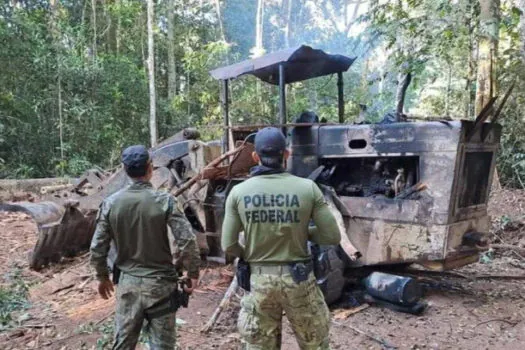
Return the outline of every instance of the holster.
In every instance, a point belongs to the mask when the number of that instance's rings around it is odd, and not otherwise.
[[[184,281],[179,281],[176,289],[166,297],[160,300],[148,308],[144,310],[145,318],[149,321],[155,318],[161,317],[169,314],[174,313],[181,307],[188,307],[189,301],[189,294],[184,291],[183,287],[185,283]],[[180,285],[181,289],[178,289]]]
[[[120,279],[121,271],[114,263],[112,270],[112,281],[114,285],[118,285],[119,279]]]
[[[250,290],[250,281],[251,273],[249,264],[245,261],[241,259],[239,259],[237,265],[237,269],[236,274],[238,285],[245,290],[249,292]]]
[[[290,267],[290,272],[294,281],[294,282],[298,284],[307,280],[309,275],[313,270],[313,265],[311,262],[305,263],[299,262],[301,263],[293,263],[289,265]]]

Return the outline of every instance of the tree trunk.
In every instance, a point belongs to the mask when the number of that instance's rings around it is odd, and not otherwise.
[[[146,56],[145,52],[144,33],[144,23],[145,25],[144,13],[142,12],[139,17],[140,27],[141,28],[140,32],[141,39],[140,37],[141,51],[142,62],[144,66],[147,66]]]
[[[352,16],[345,25],[346,31],[345,35],[349,35],[349,32],[351,28],[358,16],[359,10],[359,9],[362,4],[361,0],[357,0],[354,4],[354,8],[353,11]],[[347,6],[349,5],[344,5]]]
[[[472,83],[475,78],[475,71],[474,64],[475,66],[474,54],[475,50],[474,39],[474,25],[472,21],[473,15],[473,7],[470,1],[467,5],[467,12],[469,16],[466,19],[466,25],[468,28],[468,67],[466,79],[465,84],[465,94],[464,119],[470,119],[472,115],[472,107],[473,103],[472,94]]]
[[[189,70],[186,70],[186,80],[185,84],[187,96],[187,120],[189,121],[191,117],[191,105],[190,100],[191,102],[191,93],[190,78],[190,74]]]
[[[525,61],[525,0],[518,0],[518,6],[521,10],[520,27],[520,35],[521,51],[521,55],[524,61]]]
[[[445,109],[444,114],[445,116],[449,116],[450,112],[450,101],[451,89],[452,69],[452,65],[449,61],[448,66],[448,72],[447,83],[445,99]]]
[[[92,10],[92,25],[93,33],[92,52],[93,60],[95,61],[96,60],[97,52],[97,23],[96,16],[97,18],[96,11],[96,0],[92,0],[91,2]]]
[[[215,0],[215,5],[217,16],[218,21],[221,35],[221,38],[223,42],[226,42],[225,33],[224,29],[222,16],[221,9],[220,0]]]
[[[115,32],[115,27],[112,22],[111,16],[108,11],[108,6],[105,0],[100,0],[101,2],[105,24],[104,31],[102,35],[106,34],[106,43],[105,45],[106,49],[106,53],[116,53],[116,47]]]
[[[292,10],[293,4],[293,0],[287,0],[287,14],[285,27],[284,32],[284,38],[285,46],[286,48],[290,47],[291,29],[290,31],[291,21]]]
[[[59,68],[60,64],[60,62],[58,62],[58,67],[57,66],[58,74],[58,104],[59,126],[59,134],[60,150],[61,160],[64,160],[64,146],[63,127],[63,123],[62,102],[62,98],[61,77],[61,69]],[[58,61],[58,57],[57,60]]]
[[[176,83],[177,77],[175,53],[175,40],[174,36],[175,24],[174,22],[175,0],[169,0],[168,7],[168,12],[167,16],[168,26],[167,31],[168,29],[168,100],[171,102],[173,98],[177,93]]]
[[[252,52],[252,57],[259,57],[264,54],[263,39],[263,33],[264,11],[264,0],[258,0],[257,5],[256,19],[255,42],[255,46]]]
[[[122,5],[121,0],[116,0],[117,7],[119,12],[118,13],[117,18],[117,24],[115,33],[116,49],[117,57],[120,53],[120,47],[121,45],[120,40],[121,20],[120,10]]]
[[[63,128],[62,99],[61,78],[61,65],[59,41],[59,36],[57,24],[58,20],[58,13],[57,8],[59,0],[50,0],[51,15],[52,15],[50,26],[53,39],[53,45],[55,48],[56,61],[57,67],[57,100],[59,123],[59,136],[60,158],[62,160],[64,160],[64,151]]]
[[[396,95],[396,116],[399,121],[403,113],[406,94],[406,92],[411,81],[411,73],[400,73],[398,76],[398,83]]]
[[[494,67],[498,44],[499,36],[499,0],[480,0],[480,27],[479,50],[478,62],[477,85],[475,108],[475,115],[478,115],[485,105],[495,94],[495,76]]]
[[[149,83],[150,111],[150,119],[149,123],[150,129],[150,137],[151,147],[156,146],[157,142],[157,133],[156,110],[156,102],[155,79],[155,65],[154,58],[155,54],[154,49],[153,27],[154,23],[154,4],[153,0],[148,0],[147,5],[147,23],[148,45],[148,62],[147,60]]]

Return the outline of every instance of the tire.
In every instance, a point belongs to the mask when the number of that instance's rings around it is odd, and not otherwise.
[[[344,262],[339,255],[340,246],[323,246],[319,248],[321,254],[326,254],[326,259],[327,259],[329,268],[327,273],[323,276],[317,276],[317,283],[323,293],[326,302],[329,305],[335,302],[341,298],[345,285],[344,270],[345,266]]]

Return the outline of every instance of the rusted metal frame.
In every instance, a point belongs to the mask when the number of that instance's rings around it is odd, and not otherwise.
[[[199,207],[200,203],[200,200],[196,198],[190,198],[186,192],[181,192],[180,195],[184,200],[183,206],[185,209],[187,205],[194,213],[200,225],[204,232],[206,228],[205,222],[202,222],[199,214],[200,214],[203,209]],[[179,188],[183,185],[184,181],[175,169],[171,168],[170,167],[170,171],[174,178],[176,182],[175,186]]]
[[[281,124],[285,124],[286,122],[286,92],[285,67],[283,62],[279,66],[279,123]]]
[[[192,185],[199,181],[203,179],[203,174],[204,170],[218,166],[222,162],[226,159],[235,154],[241,151],[245,147],[243,146],[227,152],[222,155],[211,162],[196,175],[189,180],[184,183],[179,189],[172,193],[174,196],[178,196],[182,193],[189,189]]]
[[[238,152],[234,154],[233,158],[230,163],[229,161],[228,168],[227,177],[230,181],[232,179],[231,170],[232,164],[237,160],[241,153],[242,152]],[[244,147],[246,144],[247,140],[245,140],[236,148],[244,148]]]
[[[228,152],[229,148],[229,91],[228,80],[222,80],[221,103],[223,115],[224,123],[224,127],[225,129],[223,137],[223,153]]]
[[[344,123],[344,115],[345,111],[344,100],[344,87],[343,76],[342,72],[338,72],[337,74],[338,80],[337,79],[338,95],[338,109],[339,123]]]
[[[262,128],[270,126],[280,128],[293,127],[302,128],[306,128],[319,125],[319,126],[332,125],[338,125],[335,123],[291,123],[279,124],[275,123],[277,124],[263,124],[241,125],[235,125],[228,128],[234,131],[250,131],[250,130]]]

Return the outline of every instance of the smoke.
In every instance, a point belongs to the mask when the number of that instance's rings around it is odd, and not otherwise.
[[[369,8],[368,1],[355,1],[329,0],[325,1],[309,0],[237,0],[223,2],[223,21],[226,39],[231,45],[232,62],[236,62],[266,53],[278,51],[290,47],[297,47],[304,44],[334,54],[339,54],[358,58],[349,72],[345,73],[345,95],[347,119],[352,119],[359,114],[360,105],[366,105],[368,114],[375,120],[394,108],[393,99],[395,92],[395,84],[385,70],[387,56],[380,44],[371,41],[366,30],[367,24],[363,19]],[[336,120],[337,93],[335,80],[327,77],[294,85],[293,90],[299,94],[307,94],[308,98],[307,106],[298,107],[293,92],[288,106],[290,113],[299,112],[295,109],[306,108],[318,111],[318,114],[332,120]]]
[[[224,2],[222,11],[227,40],[234,45],[236,54],[242,59],[250,58],[250,51],[264,49],[265,52],[272,52],[304,44],[333,53],[345,54],[351,56],[361,55],[361,46],[356,44],[366,25],[359,20],[361,15],[365,14],[368,8],[368,2],[362,2],[301,0],[238,0]]]

